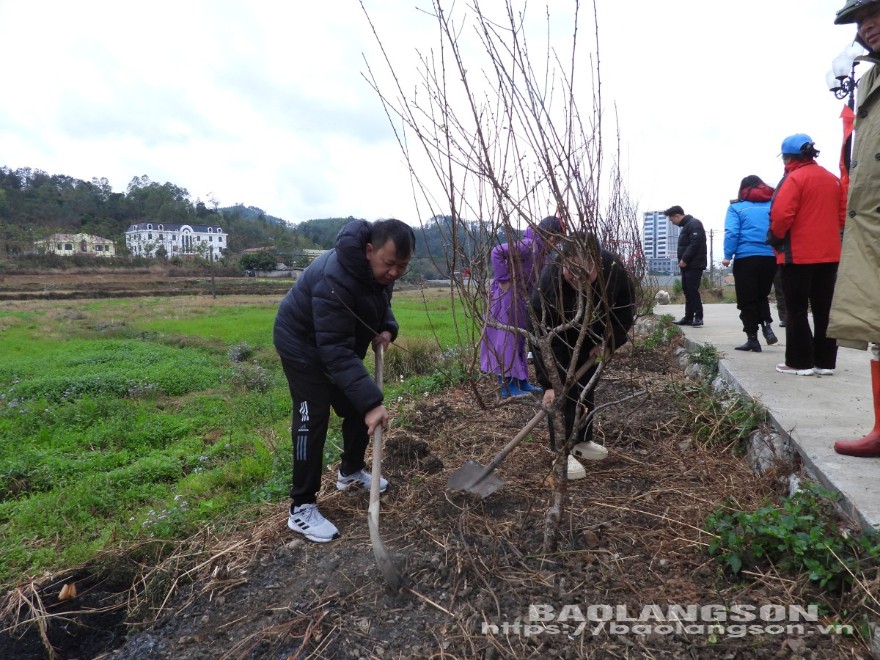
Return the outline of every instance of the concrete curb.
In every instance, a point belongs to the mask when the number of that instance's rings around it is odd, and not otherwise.
[[[785,361],[785,329],[778,329],[779,343],[771,347],[764,345],[761,353],[736,351],[732,348],[745,340],[735,304],[706,304],[704,308],[704,326],[700,328],[682,327],[686,348],[690,351],[710,343],[720,352],[719,374],[731,389],[760,401],[766,408],[773,427],[796,449],[809,476],[830,490],[840,494],[841,510],[868,531],[880,532],[880,459],[862,459],[837,455],[832,448],[835,440],[862,436],[873,427],[873,405],[870,380],[869,355],[864,351],[839,348],[837,366],[834,376],[818,377],[802,377],[777,373],[774,366]],[[657,305],[654,316],[671,315],[677,319],[684,313],[683,305]]]

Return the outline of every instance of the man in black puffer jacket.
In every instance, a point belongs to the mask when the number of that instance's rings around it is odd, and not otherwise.
[[[681,206],[675,205],[663,212],[673,224],[680,227],[677,253],[681,275],[682,288],[685,298],[685,314],[676,324],[697,327],[703,326],[703,307],[699,290],[703,273],[707,266],[707,243],[705,230],[701,221],[689,214],[685,214]]]
[[[395,218],[371,223],[360,219],[348,223],[338,232],[336,247],[320,256],[302,274],[280,304],[274,324],[274,344],[281,359],[293,402],[293,471],[289,528],[315,542],[327,542],[339,537],[338,529],[321,515],[315,503],[321,480],[323,452],[331,408],[342,418],[343,448],[338,472],[337,489],[371,488],[371,475],[364,470],[364,458],[369,439],[380,425],[387,429],[388,415],[383,403],[383,394],[362,363],[370,345],[386,347],[397,338],[398,326],[390,306],[394,282],[406,272],[415,246],[415,234],[409,226]],[[381,479],[380,491],[387,489],[387,480]]]

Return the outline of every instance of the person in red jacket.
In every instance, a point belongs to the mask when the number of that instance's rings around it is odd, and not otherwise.
[[[836,365],[837,343],[826,335],[841,249],[841,231],[845,221],[846,197],[839,178],[816,163],[815,158],[819,153],[809,135],[800,133],[784,138],[781,151],[785,173],[777,188],[771,206],[768,242],[777,250],[777,263],[782,272],[782,283],[787,309],[785,362],[775,367],[781,373],[805,376],[833,374]],[[808,310],[812,310],[813,322],[812,332],[808,319]]]

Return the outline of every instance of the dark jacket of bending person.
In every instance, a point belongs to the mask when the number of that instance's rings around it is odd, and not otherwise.
[[[577,369],[593,356],[609,356],[626,342],[635,319],[635,288],[633,280],[618,256],[599,247],[594,238],[581,238],[575,242],[567,241],[562,246],[560,259],[549,264],[542,272],[539,283],[530,300],[532,315],[546,329],[561,325],[576,317],[580,300],[586,296],[585,314],[589,329],[580,348],[575,366],[571,364],[583,321],[552,339],[551,345],[560,378],[564,382],[567,368]],[[608,455],[605,448],[593,442],[593,415],[584,415],[586,422],[578,431],[571,454],[589,460],[600,460]],[[566,436],[571,438],[579,398],[598,368],[595,364],[583,374],[568,393],[563,407]],[[538,346],[533,344],[531,349],[535,357],[535,369],[538,382],[545,390],[544,405],[553,405],[555,395]],[[581,399],[590,412],[595,406],[594,385]],[[583,466],[569,461],[569,469]],[[555,445],[551,425],[551,447]],[[585,249],[592,242],[592,250]]]

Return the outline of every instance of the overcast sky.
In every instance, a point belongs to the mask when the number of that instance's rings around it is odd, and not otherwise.
[[[357,0],[155,0],[150,3],[86,0],[0,0],[0,41],[5,52],[0,110],[0,167],[29,167],[85,180],[106,177],[116,192],[124,192],[135,175],[187,188],[194,201],[215,199],[222,207],[243,202],[290,221],[352,215],[369,219],[394,216],[417,225],[408,174],[379,100],[364,80],[365,56],[372,66],[379,65],[375,41]],[[844,104],[827,91],[825,75],[833,58],[853,40],[854,26],[835,26],[832,19],[844,0],[744,0],[715,4],[702,0],[600,0],[598,16],[604,104],[617,106],[626,186],[641,212],[678,205],[721,232],[725,210],[742,177],[756,173],[773,186],[781,176],[780,143],[790,133],[808,132],[821,150],[819,162],[836,173],[842,132],[839,114]],[[429,0],[363,0],[381,35],[402,67],[436,42],[434,22],[417,7],[430,7]],[[551,0],[553,14],[570,15],[570,0]],[[585,7],[584,26],[589,34],[592,9]],[[533,1],[529,6],[541,17],[544,5]],[[584,42],[582,55],[587,58],[594,45]]]

